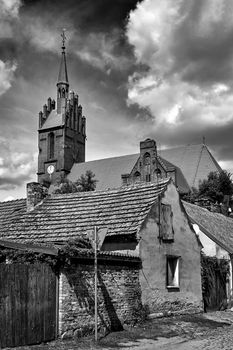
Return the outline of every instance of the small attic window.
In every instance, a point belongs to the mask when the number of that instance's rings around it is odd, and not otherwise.
[[[145,172],[145,176],[146,182],[150,182],[151,180],[151,157],[149,153],[145,153],[144,158]]]
[[[170,291],[175,290],[179,290],[180,283],[179,278],[179,257],[175,256],[167,256],[167,272],[166,276],[167,278],[167,282],[166,280],[167,287]]]
[[[160,169],[158,167],[154,172],[155,178],[160,179],[162,178],[162,174]]]
[[[134,183],[139,183],[141,180],[141,176],[140,172],[136,171],[134,174]]]
[[[173,215],[171,205],[169,205],[161,203],[160,210],[160,238],[165,242],[173,242],[174,240],[173,220]]]

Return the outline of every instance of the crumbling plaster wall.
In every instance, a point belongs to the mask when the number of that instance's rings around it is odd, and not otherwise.
[[[143,304],[148,306],[150,312],[161,312],[181,310],[191,310],[198,311],[202,310],[201,270],[200,261],[200,254],[201,246],[193,230],[190,226],[185,212],[179,199],[179,195],[173,183],[170,183],[161,200],[161,203],[171,205],[173,216],[174,242],[165,242],[159,239],[159,207],[158,203],[154,204],[140,232],[140,237],[139,250],[142,263],[142,268],[140,272],[140,282],[142,293],[142,300]],[[167,288],[167,256],[175,256],[179,257],[179,288],[171,289]]]

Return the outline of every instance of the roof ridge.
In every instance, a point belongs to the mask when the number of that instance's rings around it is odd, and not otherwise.
[[[132,190],[140,189],[145,190],[151,187],[152,188],[158,187],[159,188],[165,187],[169,182],[171,178],[166,178],[158,181],[160,182],[156,182],[142,183],[123,186],[112,189],[100,190],[88,191],[78,192],[66,193],[62,194],[58,194],[54,193],[45,198],[47,199],[72,197],[72,196],[77,197],[86,197],[90,196],[91,197],[99,195],[108,194],[113,194],[117,193],[128,194],[124,192],[128,192]]]
[[[17,198],[19,199],[15,199],[4,201],[0,201],[0,205],[7,203],[8,204],[9,203],[13,203],[23,201],[23,200],[26,201],[26,198]]]
[[[89,160],[84,162],[79,163],[75,163],[74,165],[79,166],[81,164],[100,161],[115,159],[119,159],[125,157],[134,156],[138,156],[139,158],[140,154],[141,153],[130,153],[132,154],[127,154],[119,156],[115,156],[111,157],[101,158],[93,160]]]

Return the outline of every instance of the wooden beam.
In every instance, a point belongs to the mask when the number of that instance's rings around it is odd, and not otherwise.
[[[58,255],[59,249],[55,248],[45,247],[47,246],[42,246],[34,244],[20,243],[4,240],[0,239],[0,246],[8,248],[16,249],[21,250],[29,250],[40,253],[51,255]]]

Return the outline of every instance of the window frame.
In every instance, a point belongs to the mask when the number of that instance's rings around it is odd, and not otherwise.
[[[173,243],[174,241],[174,236],[173,219],[173,215],[172,206],[169,204],[160,203],[159,210],[160,210],[159,219],[160,231],[159,236],[161,240],[165,243]],[[170,214],[169,218],[167,217],[165,216],[167,215],[166,211]],[[167,218],[167,223],[165,219]],[[166,230],[165,228],[166,225]]]
[[[169,291],[180,291],[180,263],[181,257],[176,255],[167,255],[166,258],[166,287],[168,290]],[[172,268],[169,269],[169,264],[173,261],[177,262],[176,263],[176,265],[172,274],[172,276],[169,276],[171,273]],[[172,281],[172,283],[171,284],[171,279]],[[173,282],[174,281],[175,279],[175,282]]]
[[[54,132],[50,132],[48,135],[48,159],[51,160],[55,158],[55,136]]]

